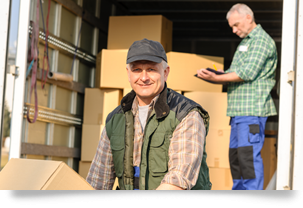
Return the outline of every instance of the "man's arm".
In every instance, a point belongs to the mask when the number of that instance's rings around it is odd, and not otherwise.
[[[106,128],[104,127],[103,131],[100,138],[96,153],[93,160],[89,171],[86,179],[89,184],[94,188],[100,190],[112,190],[115,180],[115,174],[112,154],[110,146],[110,142],[106,132]]]
[[[225,84],[229,82],[240,82],[245,81],[242,79],[234,72],[218,75],[205,69],[201,69],[197,71],[197,73],[198,77],[214,82],[216,82],[218,84]]]
[[[188,190],[192,188],[196,184],[198,177],[202,160],[203,154],[205,135],[205,128],[203,120],[199,113],[196,111],[192,111],[186,116],[176,128],[174,132],[170,142],[169,153],[168,172],[162,180],[160,185],[156,190]]]
[[[251,81],[256,79],[260,74],[264,68],[266,62],[270,60],[269,57],[274,57],[275,51],[268,43],[266,39],[260,38],[251,42],[246,55],[242,60],[243,64],[239,67],[234,67],[232,72],[220,75],[217,75],[205,69],[201,69],[197,71],[198,77],[211,81],[215,82],[218,84],[224,84],[230,82],[234,82]]]

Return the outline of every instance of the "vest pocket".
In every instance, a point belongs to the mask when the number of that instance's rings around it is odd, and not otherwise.
[[[112,151],[114,167],[115,167],[115,172],[117,177],[122,177],[123,171],[123,167],[124,149],[124,140],[121,141],[121,140],[120,136],[112,136],[110,140],[111,147]]]
[[[152,176],[164,176],[168,169],[167,153],[168,149],[165,145],[165,139],[167,136],[162,133],[155,133],[151,139],[150,145],[149,160],[149,169],[150,171]]]

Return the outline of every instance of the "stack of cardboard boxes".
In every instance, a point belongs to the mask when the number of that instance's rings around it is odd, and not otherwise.
[[[98,88],[85,88],[84,108],[84,112],[82,130],[81,158],[81,160],[79,163],[79,174],[84,178],[86,178],[93,159],[96,153],[97,148],[101,135],[103,128],[104,128],[107,115],[118,105],[122,96],[122,92],[120,89]]]
[[[219,185],[212,187],[223,190],[231,187],[229,186],[220,186],[221,183],[231,183],[231,179],[225,176],[229,170],[228,159],[228,135],[230,130],[228,127],[228,118],[226,118],[226,103],[227,105],[226,93],[222,93],[222,85],[212,84],[195,77],[198,69],[216,66],[218,68],[223,69],[223,57],[206,56],[189,53],[172,52],[172,22],[161,15],[148,15],[146,16],[112,16],[109,21],[108,42],[107,49],[103,49],[97,56],[95,80],[95,88],[91,89],[86,89],[85,94],[81,159],[79,172],[83,177],[87,177],[87,172],[97,148],[98,142],[100,138],[101,131],[104,126],[107,114],[117,106],[124,95],[131,91],[131,87],[127,77],[126,64],[126,60],[128,49],[133,42],[145,38],[160,42],[167,53],[168,64],[170,67],[170,72],[167,82],[168,87],[194,100],[202,105],[211,114],[211,129],[207,141],[208,162],[211,168],[210,176],[213,183]]]
[[[229,125],[229,120],[230,118],[226,116],[227,104],[227,93],[221,92],[188,92],[183,94],[189,98],[200,104],[205,110],[207,110],[210,116],[210,123],[209,130],[208,134],[206,138],[206,147],[207,159],[206,161],[209,167],[210,179],[213,185],[211,190],[231,190],[232,186],[232,180],[229,163],[229,138],[231,129]]]

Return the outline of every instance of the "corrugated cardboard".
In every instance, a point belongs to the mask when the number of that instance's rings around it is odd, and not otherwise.
[[[113,186],[113,190],[117,190],[116,189],[118,185],[118,178],[116,176],[115,182]]]
[[[231,173],[229,168],[215,168],[211,167],[209,168],[210,180],[212,184],[212,189],[210,190],[231,190],[233,185]]]
[[[72,169],[63,162],[58,161],[40,160],[26,159],[22,159],[12,158],[0,172],[0,190],[94,190],[85,180]]]
[[[231,117],[226,116],[227,106],[227,93],[201,92],[186,92],[185,91],[184,96],[190,99],[191,99],[199,104],[209,113],[210,117],[210,128],[223,129],[230,128],[229,124],[230,118]]]
[[[97,148],[101,135],[104,125],[97,125],[83,124],[82,127],[82,136],[81,155],[81,161],[92,161],[95,155]]]
[[[126,67],[126,61],[128,49],[119,50],[117,49],[104,49],[98,54],[97,59],[98,59],[100,53],[100,56],[101,62],[97,63],[95,85],[98,88],[121,88],[119,89],[127,88],[131,88],[131,86],[128,80],[128,77]]]
[[[277,139],[273,137],[273,138],[266,137],[264,141],[264,143],[263,147],[261,151],[261,156],[263,160],[264,170],[264,188],[265,190],[267,186],[275,172],[277,168],[277,154],[276,146]]]
[[[132,91],[132,88],[124,88],[123,91],[123,98],[125,96]]]
[[[229,161],[229,150],[230,132],[230,128],[228,129],[220,129],[210,128],[208,134],[206,138],[206,149],[207,157],[206,161],[208,166],[210,167],[223,168],[230,168]]]
[[[78,171],[80,176],[84,178],[85,180],[87,176],[91,165],[92,161],[79,161],[79,171]]]
[[[163,46],[166,52],[172,51],[172,21],[168,20],[168,19],[161,15],[149,15],[139,16],[110,16],[109,20],[108,39],[107,49],[128,49],[134,41],[140,40],[144,38],[160,42]]]
[[[222,85],[214,84],[209,83],[194,76],[200,68],[213,67],[213,63],[215,63],[217,68],[223,69],[223,64],[224,58],[220,57],[209,56],[205,56],[187,53],[169,52],[168,54],[167,52],[168,64],[170,67],[170,71],[167,82],[169,88],[173,89],[177,91],[192,91],[215,92],[222,92]],[[98,88],[132,88],[128,80],[127,72],[126,67],[126,60],[128,49],[103,49],[97,56],[95,87]],[[99,62],[98,60],[102,60]]]
[[[178,90],[173,90],[180,94],[182,94],[182,91]]]
[[[105,124],[107,115],[113,110],[120,104],[121,94],[122,94],[122,90],[116,89],[108,89],[90,88],[86,88],[85,90],[84,107],[83,124],[99,125],[103,125]]]
[[[224,69],[224,58],[222,57],[207,56],[188,53],[172,52],[167,53],[168,64],[170,67],[170,72],[167,81],[168,87],[175,90],[188,91],[193,91],[216,92],[222,92],[222,84],[212,84],[194,76],[200,68],[214,68],[213,65],[214,63],[218,69]]]

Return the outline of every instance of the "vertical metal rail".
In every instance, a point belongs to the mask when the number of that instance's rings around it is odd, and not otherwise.
[[[277,153],[277,175],[276,190],[289,190],[291,187],[291,176],[292,167],[291,163],[292,159],[292,137],[293,115],[293,105],[294,93],[293,82],[289,82],[289,72],[295,71],[296,38],[297,16],[297,0],[283,0],[283,20],[282,24],[281,55],[281,65],[280,82],[279,113],[278,139],[277,146],[278,150]]]
[[[296,63],[295,78],[294,87],[295,89],[294,94],[295,92],[294,109],[294,147],[293,168],[293,175],[292,190],[303,190],[303,182],[302,178],[303,172],[303,117],[303,94],[301,90],[303,89],[303,0],[299,0],[298,7],[298,12],[297,45]]]
[[[11,4],[10,0],[3,0],[0,9],[0,18],[2,22],[0,29],[0,100],[0,151],[0,166],[1,164],[1,158],[2,138],[2,132],[4,111],[5,95],[6,78],[6,74],[8,47],[9,28],[10,22],[9,24],[10,18],[10,4]]]
[[[23,112],[24,100],[26,72],[27,68],[27,58],[28,44],[29,24],[30,4],[30,0],[21,0],[20,3],[19,17],[18,30],[18,35],[17,42],[18,42],[16,54],[16,65],[18,69],[19,74],[15,78],[13,101],[11,123],[11,141],[9,155],[9,159],[14,158],[20,158],[21,142],[22,134]]]

